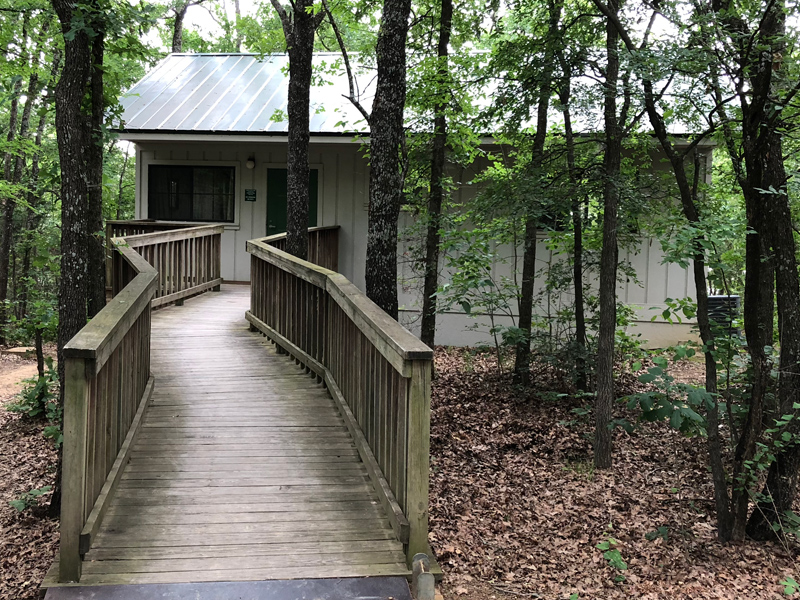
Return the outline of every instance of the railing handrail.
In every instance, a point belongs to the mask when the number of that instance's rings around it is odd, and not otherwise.
[[[130,248],[135,248],[167,242],[171,241],[189,239],[211,235],[222,234],[224,231],[224,225],[211,225],[195,226],[178,229],[142,234],[130,235],[122,237],[113,238],[114,244],[127,244]]]
[[[100,369],[119,344],[127,330],[125,325],[133,322],[147,306],[155,292],[157,272],[142,256],[122,243],[117,245],[117,249],[137,273],[135,277],[104,308],[64,346],[64,356],[68,358],[94,359],[96,372]],[[124,238],[117,238],[124,242]]]
[[[289,354],[325,383],[351,435],[381,504],[397,537],[404,544],[408,562],[419,552],[430,552],[428,541],[429,450],[430,444],[430,386],[433,351],[381,309],[343,275],[295,257],[261,240],[247,241],[247,250],[251,255],[251,308],[245,315],[254,330],[259,330],[275,343],[279,353]]]
[[[252,240],[269,244],[286,238],[288,233],[284,232],[268,236]],[[307,231],[309,234],[322,231],[327,231],[338,230],[342,227],[339,225],[331,225],[327,226],[320,226],[308,227]]]
[[[397,370],[407,377],[409,366],[405,363],[416,360],[433,360],[433,351],[420,340],[381,309],[343,275],[303,260],[269,245],[264,240],[268,238],[247,241],[248,252],[328,292],[337,303],[372,342],[385,358],[390,361]]]

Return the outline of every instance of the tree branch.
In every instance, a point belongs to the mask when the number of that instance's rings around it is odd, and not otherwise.
[[[343,96],[351,102],[358,111],[362,114],[368,125],[370,125],[371,116],[362,105],[356,94],[355,87],[355,80],[344,41],[326,0],[322,0],[324,12],[328,17],[341,51],[347,74],[349,87],[349,96]]]

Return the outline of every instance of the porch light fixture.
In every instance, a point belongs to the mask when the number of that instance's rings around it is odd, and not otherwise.
[[[252,158],[248,158],[248,159],[245,164],[246,164],[247,169],[254,169],[255,165],[255,162],[254,157],[250,157]]]

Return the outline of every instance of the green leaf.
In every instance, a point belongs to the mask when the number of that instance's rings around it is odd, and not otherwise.
[[[800,589],[800,585],[792,576],[787,576],[786,579],[780,581],[779,584],[784,586],[784,595],[793,595]]]

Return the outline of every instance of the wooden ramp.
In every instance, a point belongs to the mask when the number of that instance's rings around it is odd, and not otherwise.
[[[327,390],[285,355],[279,355],[260,334],[250,332],[243,315],[249,306],[250,287],[228,285],[219,293],[209,293],[152,313],[152,369],[156,388],[127,466],[90,551],[85,556],[80,585],[167,583],[408,575],[402,544],[398,542],[342,419]]]

